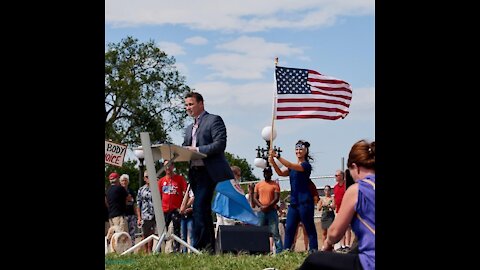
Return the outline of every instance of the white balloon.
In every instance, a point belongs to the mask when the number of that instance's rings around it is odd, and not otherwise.
[[[267,164],[266,160],[265,160],[262,158],[255,158],[254,163],[255,166],[263,169],[266,168]]]
[[[270,141],[271,132],[272,128],[271,126],[267,126],[263,128],[261,134],[263,139],[267,141]],[[277,134],[275,129],[273,129],[273,135],[272,140],[274,140],[275,139]]]

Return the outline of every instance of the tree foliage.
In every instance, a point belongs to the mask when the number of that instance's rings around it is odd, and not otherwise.
[[[230,165],[231,166],[235,165],[239,167],[241,171],[242,176],[241,181],[255,181],[260,180],[255,176],[254,176],[252,172],[254,170],[246,160],[245,158],[241,158],[228,152],[224,152],[227,160]]]
[[[154,41],[142,43],[130,36],[117,43],[108,43],[105,57],[105,139],[129,145],[140,145],[140,132],[149,132],[152,143],[170,142],[169,132],[183,128],[186,115],[183,105],[184,95],[191,90],[185,83],[185,78],[176,70],[174,58],[169,56],[155,45]]]

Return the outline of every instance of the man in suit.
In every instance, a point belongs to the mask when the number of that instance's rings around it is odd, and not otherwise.
[[[183,146],[193,151],[199,152],[208,155],[203,159],[190,161],[189,178],[189,182],[195,196],[193,208],[193,233],[195,241],[192,246],[198,249],[203,249],[211,253],[215,253],[215,239],[213,221],[211,210],[211,203],[215,187],[218,182],[235,178],[226,159],[224,153],[226,147],[227,135],[225,124],[220,116],[208,113],[204,108],[204,101],[202,95],[196,92],[190,92],[185,97],[186,113],[194,118],[194,123],[186,128]]]

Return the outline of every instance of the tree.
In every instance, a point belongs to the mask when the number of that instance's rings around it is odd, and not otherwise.
[[[167,56],[165,52],[156,47],[153,40],[145,43],[139,43],[138,39],[128,37],[117,43],[108,43],[105,57],[105,139],[129,145],[140,145],[140,132],[149,132],[152,144],[172,141],[169,135],[170,131],[184,128],[184,121],[187,115],[183,106],[184,95],[191,90],[185,83],[185,78],[179,74],[174,65],[176,59]]]
[[[255,176],[252,173],[253,169],[250,165],[246,160],[245,158],[241,158],[228,152],[224,152],[227,160],[230,165],[231,166],[235,165],[241,168],[242,176],[241,181],[258,181],[259,179]]]

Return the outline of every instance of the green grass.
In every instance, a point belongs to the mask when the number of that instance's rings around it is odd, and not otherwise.
[[[201,254],[199,255],[191,253],[186,254],[168,253],[169,254],[161,253],[147,255],[145,254],[132,254],[120,256],[119,254],[110,253],[105,256],[105,269],[112,270],[140,269],[145,270],[155,270],[164,269],[173,270],[177,269],[196,270],[213,270],[236,269],[261,270],[267,268],[274,268],[280,270],[289,270],[297,269],[303,262],[308,254],[305,252],[284,252],[274,256],[272,255],[255,255],[241,254],[237,255],[228,253],[226,254],[215,255]]]

